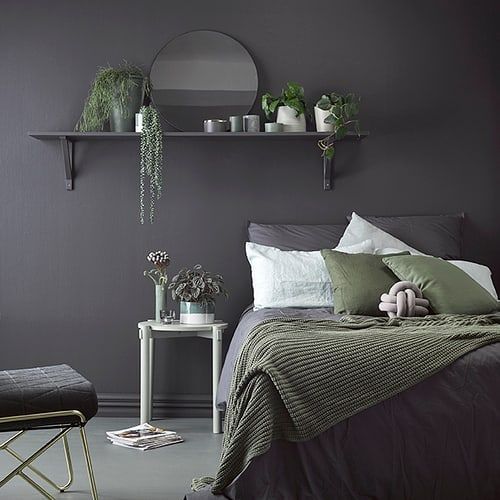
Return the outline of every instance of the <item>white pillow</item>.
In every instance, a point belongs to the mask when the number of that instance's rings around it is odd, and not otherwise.
[[[492,274],[490,269],[486,266],[477,263],[465,261],[457,260],[449,260],[449,262],[459,268],[467,274],[490,293],[498,301],[498,296],[494,285],[492,279]]]
[[[320,251],[285,251],[272,247],[246,242],[246,254],[251,267],[252,279],[254,294],[254,310],[265,308],[296,307],[312,308],[321,307],[333,307],[333,298],[330,277]],[[372,253],[374,249],[372,240],[366,240],[358,244],[346,247],[336,246],[335,250],[347,253]]]
[[[386,232],[378,228],[353,212],[351,220],[339,242],[339,246],[347,246],[359,243],[368,240],[372,240],[375,248],[381,249],[390,248],[395,249],[400,252],[407,251],[414,255],[426,255],[422,253]]]
[[[473,262],[458,260],[448,260],[448,262],[454,265],[463,271],[484,288],[498,301],[498,296],[492,280],[492,274],[490,269],[486,266]],[[397,253],[399,250],[392,248],[375,248],[374,253],[378,255],[383,255]]]

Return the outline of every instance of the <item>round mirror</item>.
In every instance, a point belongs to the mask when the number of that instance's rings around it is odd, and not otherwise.
[[[204,119],[226,119],[232,115],[243,115],[248,113],[254,102],[257,94],[258,80],[256,67],[252,58],[246,49],[234,39],[222,33],[211,31],[192,31],[176,37],[161,49],[154,60],[150,74],[153,87],[152,100],[162,117],[171,125],[180,131],[202,131]]]

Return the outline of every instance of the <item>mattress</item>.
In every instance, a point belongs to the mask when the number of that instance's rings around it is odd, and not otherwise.
[[[338,499],[342,500],[387,499],[437,500],[460,499],[494,500],[500,497],[500,425],[500,392],[498,388],[500,377],[500,342],[472,351],[442,370],[409,389],[367,409],[333,426],[315,438],[305,442],[274,441],[269,451],[255,458],[224,492],[224,498],[247,500],[259,498],[263,500],[280,499]],[[243,314],[232,341],[224,367],[218,397],[219,406],[225,406],[234,362],[247,335],[256,324],[272,317],[335,318],[330,309],[291,309],[254,311],[247,309]],[[186,500],[205,500],[218,498],[208,489],[186,495]]]

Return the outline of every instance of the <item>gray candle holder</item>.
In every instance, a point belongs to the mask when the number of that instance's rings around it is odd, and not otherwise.
[[[230,127],[230,131],[233,132],[242,132],[243,130],[243,117],[241,116],[231,116],[229,117]]]
[[[260,116],[258,115],[244,115],[243,118],[243,128],[244,132],[260,132]]]
[[[282,123],[270,122],[272,123],[265,123],[265,132],[270,133],[276,133],[283,132],[284,128]]]
[[[208,133],[227,132],[229,124],[227,120],[215,119],[206,119],[208,120],[204,120],[204,131]]]

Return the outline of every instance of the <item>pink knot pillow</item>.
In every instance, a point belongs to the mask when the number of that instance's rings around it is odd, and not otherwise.
[[[390,318],[399,317],[425,316],[429,314],[429,301],[423,298],[421,290],[413,283],[409,281],[401,281],[394,284],[391,288],[388,293],[382,294],[380,299],[379,310],[387,313]]]

